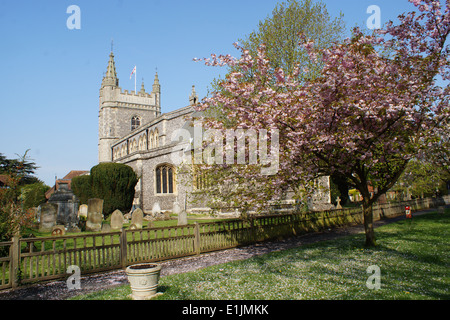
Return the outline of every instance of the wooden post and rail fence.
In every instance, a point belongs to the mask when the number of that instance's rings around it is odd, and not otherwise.
[[[297,213],[293,207],[291,213],[255,216],[247,220],[233,219],[222,221],[190,224],[181,226],[128,230],[123,229],[115,232],[31,238],[21,238],[17,236],[7,242],[0,242],[0,290],[12,288],[25,284],[51,280],[66,279],[69,275],[67,271],[68,267],[74,265],[79,267],[82,275],[126,268],[128,265],[145,262],[154,262],[184,257],[241,246],[268,240],[277,239],[344,225],[359,224],[363,221],[361,208],[355,208],[317,212]],[[450,204],[450,195],[442,198],[431,198],[411,200],[393,204],[373,205],[374,220],[405,214],[405,206],[410,206],[413,212],[416,211]]]

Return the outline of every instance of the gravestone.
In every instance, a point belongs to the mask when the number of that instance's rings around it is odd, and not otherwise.
[[[111,216],[111,229],[115,230],[119,230],[123,228],[124,218],[124,217],[121,211],[117,209],[117,210],[114,211]]]
[[[95,199],[89,199],[88,202],[88,212],[86,224],[86,230],[88,231],[92,231],[96,232],[101,230],[103,218],[103,213],[102,215],[103,207],[103,200],[94,198]]]
[[[64,225],[57,225],[52,228],[52,236],[61,236],[65,234],[65,229]]]
[[[53,227],[56,225],[57,213],[58,209],[58,205],[53,203],[46,203],[40,205],[39,226],[39,231],[42,232],[51,232]]]
[[[177,225],[179,226],[188,224],[187,218],[187,214],[185,210],[181,210],[181,208],[178,202],[174,202],[172,211],[173,213],[178,215],[178,221]]]
[[[57,189],[50,197],[48,201],[50,203],[54,203],[58,205],[57,215],[57,219],[56,223],[60,225],[64,225],[67,229],[75,227],[78,223],[78,200],[74,193],[69,188],[68,183],[64,182],[60,182]]]
[[[111,227],[110,225],[105,223],[106,224],[102,224],[101,231],[102,232],[106,233],[107,232],[111,232]]]
[[[145,215],[143,219],[146,221],[154,221],[155,219],[150,213],[149,215]]]
[[[132,214],[131,221],[130,223],[135,225],[137,229],[142,229],[143,223],[143,216],[144,218],[143,211],[139,208],[135,210],[134,210]]]
[[[131,218],[131,212],[127,212],[129,213],[124,214],[124,221],[127,220],[127,223]]]
[[[160,206],[158,202],[155,202],[152,209],[152,215],[153,217],[157,217],[161,212],[161,210]]]
[[[138,229],[136,225],[135,224],[131,224],[129,227],[129,230],[137,230]]]
[[[170,220],[170,213],[166,211],[167,212],[163,212],[162,215],[161,219],[164,221]]]
[[[337,203],[336,208],[337,209],[342,209],[342,207],[340,203],[342,201],[339,196],[338,198],[337,196],[336,201]]]
[[[173,204],[172,213],[177,215],[180,214],[181,210],[181,208],[178,202],[176,200]]]
[[[78,213],[79,217],[82,217],[87,218],[88,210],[88,205],[84,204],[80,205],[79,208]]]

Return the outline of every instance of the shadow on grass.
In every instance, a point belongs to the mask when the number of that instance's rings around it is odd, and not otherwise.
[[[449,284],[446,275],[449,266],[448,239],[443,231],[448,223],[448,218],[432,214],[424,216],[417,217],[410,228],[405,222],[391,226],[386,226],[380,229],[377,233],[378,246],[374,248],[363,248],[364,235],[359,234],[336,240],[331,240],[251,258],[249,262],[255,264],[261,273],[265,273],[273,277],[280,276],[288,279],[306,281],[315,284],[315,289],[327,292],[329,298],[346,299],[449,299]],[[380,266],[381,273],[381,290],[371,290],[365,285],[372,273],[367,273],[367,268],[372,265]],[[304,265],[306,270],[301,270],[297,265]]]

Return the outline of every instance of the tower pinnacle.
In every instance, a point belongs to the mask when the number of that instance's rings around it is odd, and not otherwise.
[[[161,86],[159,82],[158,74],[156,71],[154,81],[152,88],[152,93],[155,97],[155,103],[158,109],[159,109],[159,114],[161,110]]]
[[[192,89],[191,94],[189,98],[190,105],[194,105],[198,103],[198,96],[195,90],[195,85],[192,85]]]
[[[145,93],[144,83],[144,79],[142,77],[141,91],[139,92],[144,93]]]
[[[118,86],[118,80],[115,66],[114,55],[112,51],[111,52],[109,58],[106,74],[105,75],[102,82],[102,86]]]

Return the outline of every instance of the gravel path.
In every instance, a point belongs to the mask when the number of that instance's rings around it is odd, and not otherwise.
[[[348,235],[364,232],[363,225],[357,225],[338,228],[322,232],[307,234],[278,241],[267,242],[236,248],[190,257],[162,262],[161,276],[192,271],[210,266],[237,260],[243,260],[255,256],[296,247],[320,241],[329,240]],[[68,290],[66,281],[56,281],[47,283],[31,285],[14,290],[9,290],[0,292],[0,300],[63,300],[77,295],[84,294],[109,288],[128,283],[124,269],[106,273],[81,277],[81,289],[77,290]],[[400,217],[374,222],[375,227],[404,219],[401,215]],[[415,213],[415,215],[427,213],[434,210],[428,210]]]

